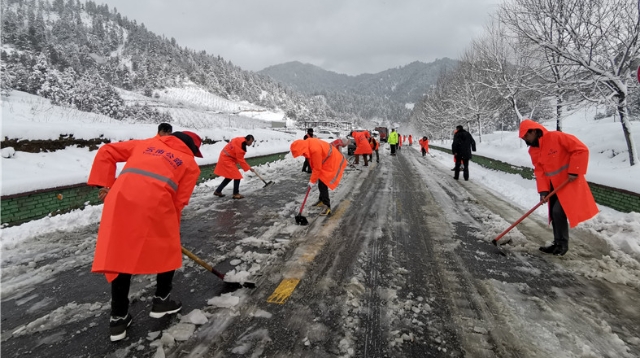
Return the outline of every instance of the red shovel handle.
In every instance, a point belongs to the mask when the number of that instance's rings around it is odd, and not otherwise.
[[[303,201],[299,212],[299,215],[301,215],[306,202],[311,189],[311,187],[308,187]]]
[[[544,203],[548,201],[550,197],[554,195],[554,194],[568,183],[569,183],[569,179],[567,179],[550,193],[542,200],[526,213],[509,227],[492,241],[494,244],[510,231],[539,207]]]

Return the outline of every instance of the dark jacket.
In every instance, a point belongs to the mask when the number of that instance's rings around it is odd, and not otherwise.
[[[475,141],[470,133],[463,129],[464,130],[458,130],[454,136],[452,146],[452,152],[456,155],[463,159],[472,159],[471,151],[476,152],[476,145]]]

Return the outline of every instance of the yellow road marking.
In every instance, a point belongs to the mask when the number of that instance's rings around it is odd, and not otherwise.
[[[270,303],[283,304],[286,302],[293,292],[295,288],[298,284],[300,280],[298,279],[284,279],[274,291],[271,296],[266,300]]]
[[[284,278],[267,300],[268,303],[283,304],[287,301],[306,272],[306,266],[313,261],[324,245],[328,237],[327,235],[332,232],[338,220],[347,210],[350,205],[350,200],[344,200],[338,207],[337,211],[332,213],[334,224],[325,227],[322,231],[327,231],[324,235],[318,235],[310,242],[302,246],[298,249],[299,253],[295,254],[297,258],[287,263],[288,269],[284,276],[289,278]]]

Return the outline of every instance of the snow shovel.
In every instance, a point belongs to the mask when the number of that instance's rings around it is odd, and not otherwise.
[[[502,249],[498,244],[498,241],[505,235],[532,213],[539,207],[543,204],[547,202],[555,193],[567,184],[570,181],[567,179],[550,193],[542,200],[520,218],[504,231],[494,239],[493,238],[492,242],[499,250],[501,255],[505,255],[505,253]],[[512,240],[507,240],[506,242],[499,244],[502,245],[506,244]]]
[[[203,267],[221,279],[222,279],[225,284],[234,289],[238,289],[243,287],[250,288],[256,288],[255,282],[244,282],[244,283],[224,281],[225,274],[222,273],[211,266],[194,254],[185,248],[181,246],[182,253],[184,254]]]
[[[263,187],[264,188],[274,183],[273,181],[266,182],[257,172],[257,171],[254,170],[254,175],[255,173],[257,177],[258,175],[258,178],[262,180],[265,184]]]
[[[295,216],[296,223],[299,225],[308,225],[309,223],[306,217],[302,216],[302,212],[307,199],[310,191],[312,187],[308,187],[298,215]]]

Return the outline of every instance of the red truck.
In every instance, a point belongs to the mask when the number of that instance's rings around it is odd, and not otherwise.
[[[386,127],[375,127],[375,129],[373,129],[379,133],[379,141],[382,142],[387,142],[388,134],[388,128]]]

